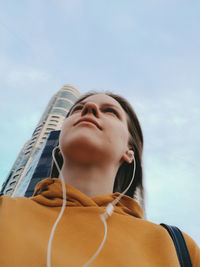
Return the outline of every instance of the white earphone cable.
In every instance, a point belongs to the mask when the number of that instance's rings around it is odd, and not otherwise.
[[[96,251],[93,255],[82,267],[87,267],[93,262],[100,252],[106,240],[107,236],[107,224],[106,219],[113,214],[114,207],[117,203],[129,189],[134,179],[136,168],[136,164],[135,157],[133,157],[134,165],[133,173],[132,178],[129,184],[125,190],[115,199],[110,203],[108,205],[104,213],[100,215],[100,218],[104,225],[104,227],[105,231],[103,239],[100,245]],[[54,236],[56,227],[62,216],[64,212],[66,205],[67,201],[66,198],[66,188],[63,176],[54,155],[54,152],[56,148],[55,147],[52,153],[53,159],[55,163],[61,179],[63,195],[63,200],[62,207],[58,216],[52,228],[49,239],[47,253],[47,267],[51,267],[51,251],[53,236]]]
[[[100,215],[100,218],[104,224],[105,232],[103,239],[99,247],[93,255],[82,267],[88,267],[95,259],[97,257],[101,250],[102,249],[107,237],[107,224],[106,219],[113,214],[114,207],[117,203],[123,196],[128,190],[130,187],[134,179],[135,175],[136,168],[136,164],[135,157],[133,157],[134,166],[132,178],[129,184],[125,190],[113,201],[107,205],[106,209],[104,213]]]
[[[104,216],[101,216],[104,214],[101,214],[100,217],[104,225],[105,231],[103,239],[99,247],[93,255],[82,267],[88,267],[95,259],[100,252],[105,242],[107,235],[107,225],[106,220]]]
[[[66,188],[63,176],[62,177],[61,171],[55,158],[54,153],[54,152],[56,148],[54,148],[52,153],[53,159],[56,165],[57,169],[59,172],[59,176],[61,179],[63,195],[63,200],[62,207],[58,216],[52,228],[49,239],[47,253],[47,267],[51,267],[51,252],[52,242],[56,227],[62,216],[64,212],[66,205],[67,202],[66,197]]]
[[[128,190],[133,182],[135,175],[136,168],[136,164],[135,157],[133,157],[134,166],[132,178],[129,184],[125,190],[115,199],[112,203],[113,206],[117,204],[117,203],[123,196]]]

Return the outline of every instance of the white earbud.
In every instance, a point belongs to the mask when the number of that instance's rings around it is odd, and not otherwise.
[[[133,156],[134,156],[134,151],[133,150],[129,150],[128,153],[128,155]]]
[[[127,153],[128,157],[129,157],[128,161],[130,164],[133,160],[134,156],[134,151],[132,150],[128,150]]]

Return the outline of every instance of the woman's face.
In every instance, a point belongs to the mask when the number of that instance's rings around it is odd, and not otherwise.
[[[96,94],[88,97],[73,107],[68,117],[64,121],[59,140],[61,152],[63,156],[64,160],[70,160],[82,163],[86,163],[91,164],[95,162],[108,162],[110,161],[119,166],[126,158],[128,147],[129,133],[127,123],[127,116],[125,112],[118,102],[113,98],[105,94]]]

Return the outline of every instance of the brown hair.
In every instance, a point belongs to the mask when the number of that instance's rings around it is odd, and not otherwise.
[[[109,92],[89,92],[77,100],[71,108],[68,113],[66,117],[68,117],[73,107],[78,103],[90,96],[98,94],[103,93],[115,99],[121,106],[128,116],[128,129],[130,134],[129,145],[133,149],[135,158],[136,166],[136,170],[134,180],[126,194],[127,195],[133,198],[137,198],[136,193],[139,189],[139,195],[143,200],[143,175],[142,162],[143,140],[143,136],[140,124],[136,114],[129,102],[123,97],[113,93]],[[116,176],[114,185],[113,192],[122,192],[126,189],[130,182],[133,174],[134,163],[130,164],[124,161],[119,168]],[[58,161],[60,169],[62,167],[63,161],[57,150],[56,153],[56,157]],[[58,173],[57,169],[53,164],[52,170],[51,177],[57,177]]]

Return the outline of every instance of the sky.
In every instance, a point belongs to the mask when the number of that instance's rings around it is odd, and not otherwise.
[[[0,185],[3,183],[19,152],[26,141],[30,138],[50,98],[65,84],[71,84],[75,86],[83,93],[92,90],[108,90],[126,97],[135,109],[142,126],[144,137],[144,152],[143,159],[146,199],[146,209],[147,219],[156,223],[166,223],[175,225],[188,234],[200,245],[200,165],[199,161],[200,149],[200,74],[200,37],[199,33],[200,25],[200,2],[196,0],[191,1],[179,0],[123,0],[99,0],[31,0],[21,1],[1,0],[0,5],[0,119],[1,123],[0,140]]]

